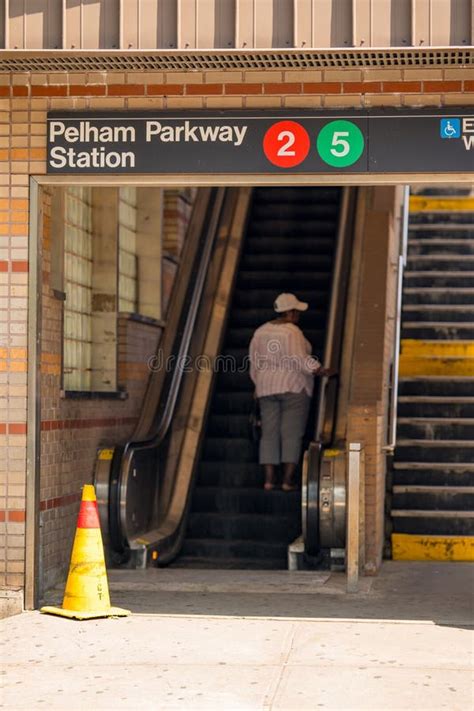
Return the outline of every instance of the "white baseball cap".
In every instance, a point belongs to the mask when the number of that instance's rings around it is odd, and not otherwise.
[[[274,300],[274,308],[275,312],[279,313],[283,313],[291,310],[306,311],[308,308],[308,303],[299,301],[295,295],[290,293],[282,293]]]

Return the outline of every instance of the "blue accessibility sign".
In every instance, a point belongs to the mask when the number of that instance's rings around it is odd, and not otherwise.
[[[440,132],[441,138],[459,138],[461,135],[461,122],[459,118],[443,118],[440,122]]]

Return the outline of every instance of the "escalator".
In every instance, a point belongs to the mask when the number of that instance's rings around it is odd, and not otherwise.
[[[257,450],[249,436],[248,416],[253,399],[253,386],[244,364],[253,332],[259,325],[275,317],[271,304],[281,291],[296,292],[298,298],[308,302],[310,307],[300,324],[315,353],[322,358],[340,205],[341,190],[337,188],[255,189],[247,232],[243,246],[223,349],[224,362],[237,366],[217,375],[192,504],[180,565],[246,568],[287,568],[287,545],[301,533],[301,497],[299,492],[264,491],[261,469],[257,463]]]
[[[188,238],[159,349],[161,361],[174,366],[159,369],[151,375],[140,421],[130,442],[99,451],[96,468],[99,508],[110,562],[137,567],[173,564],[184,567],[287,568],[288,545],[303,531],[309,554],[319,547],[318,509],[318,476],[323,449],[333,441],[338,385],[337,379],[319,381],[307,430],[312,454],[303,475],[303,502],[299,492],[264,491],[256,447],[249,437],[248,417],[254,395],[246,364],[249,343],[255,328],[275,316],[271,305],[280,291],[291,291],[311,305],[301,320],[302,330],[325,365],[338,368],[342,350],[343,323],[349,271],[355,189],[327,188],[273,188],[207,189],[199,193],[188,232]],[[194,364],[206,361],[207,367],[178,367],[184,357]]]

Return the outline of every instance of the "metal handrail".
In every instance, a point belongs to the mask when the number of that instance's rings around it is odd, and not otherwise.
[[[329,444],[333,434],[336,411],[336,394],[328,406],[327,392],[330,379],[324,376],[321,382],[313,438],[304,456],[302,472],[302,526],[305,549],[311,553],[312,544],[308,545],[310,537],[310,531],[319,530],[319,473],[323,444]],[[353,198],[355,189],[347,187],[343,189],[337,233],[337,245],[333,273],[328,322],[323,362],[325,367],[339,367],[335,359],[340,350],[342,339],[342,323],[346,294],[341,292],[345,268],[347,264],[347,251],[348,225],[354,205]]]
[[[407,258],[408,234],[409,210],[409,196],[410,190],[409,186],[405,186],[402,205],[401,234],[400,250],[398,261],[397,288],[394,342],[394,347],[392,371],[392,375],[390,388],[391,396],[388,431],[389,441],[383,448],[384,452],[391,453],[395,450],[396,441],[398,398],[397,398],[399,379],[399,367],[401,334],[402,300],[404,270],[406,266]]]
[[[345,248],[345,238],[350,208],[351,188],[343,188],[337,236],[335,261],[333,271],[331,294],[323,361],[324,367],[333,367],[338,365],[333,362],[336,349],[335,338],[337,334],[338,319],[340,318],[340,309],[339,298],[340,282],[344,266]],[[321,382],[315,426],[314,439],[318,442],[325,433],[326,407],[326,399],[329,378],[323,377]]]

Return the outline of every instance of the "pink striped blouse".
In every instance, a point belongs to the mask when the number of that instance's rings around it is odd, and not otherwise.
[[[267,322],[256,330],[250,344],[250,376],[256,387],[256,396],[261,397],[289,392],[298,393],[304,391],[311,397],[314,385],[314,375],[321,366],[319,360],[311,355],[311,346],[298,326],[291,323]]]

